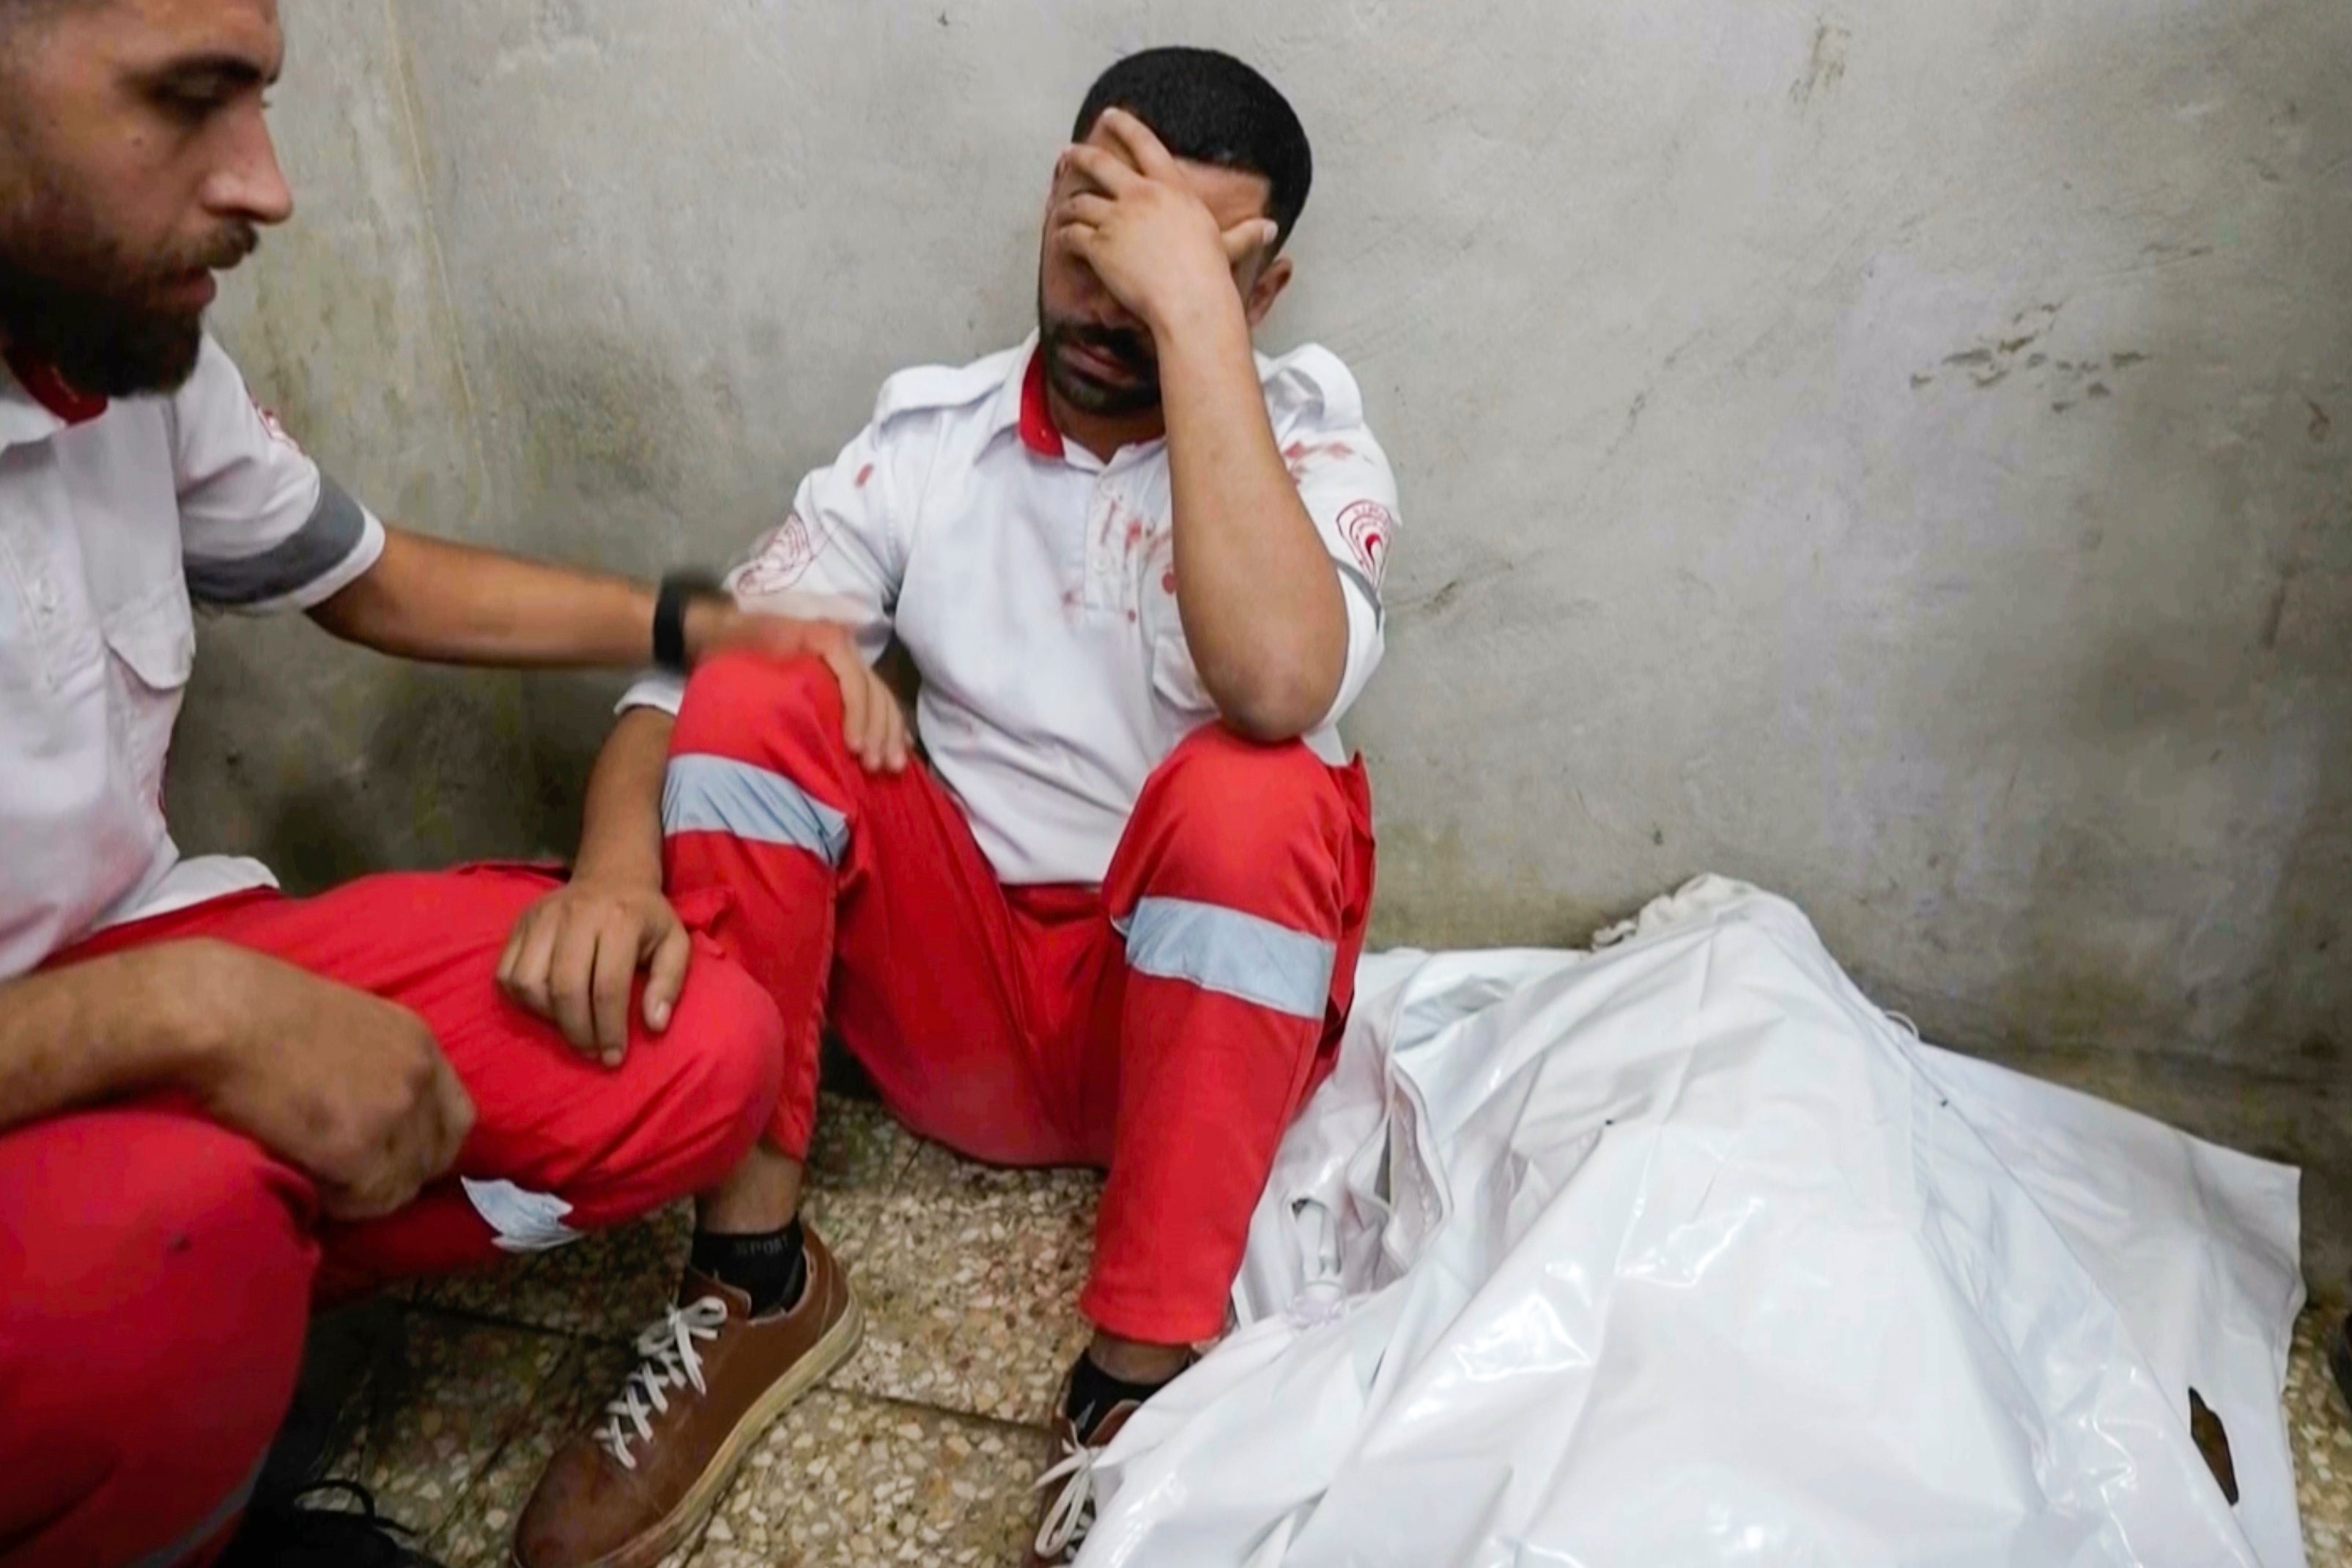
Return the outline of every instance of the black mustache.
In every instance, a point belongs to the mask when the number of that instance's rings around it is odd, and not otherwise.
[[[207,270],[226,270],[237,265],[257,249],[260,240],[257,226],[248,222],[238,222],[227,228],[194,265]]]
[[[225,227],[201,246],[193,248],[184,258],[174,257],[166,275],[176,278],[195,270],[224,271],[235,268],[257,249],[260,240],[258,229],[252,223],[238,221]]]
[[[1116,329],[1075,327],[1062,329],[1057,334],[1064,345],[1087,347],[1134,369],[1148,370],[1155,363],[1155,355],[1141,333]]]

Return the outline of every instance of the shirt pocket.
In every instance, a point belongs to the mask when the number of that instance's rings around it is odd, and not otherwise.
[[[1171,588],[1163,592],[1155,584],[1144,609],[1153,700],[1178,735],[1214,718],[1217,713],[1192,658]]]
[[[101,632],[110,654],[109,695],[114,719],[114,739],[138,798],[152,801],[160,795],[164,762],[184,689],[192,676],[195,644],[192,610],[182,582],[164,580],[144,595],[102,614]]]
[[[30,500],[23,514],[0,518],[0,689],[15,693],[14,700],[54,704],[66,692],[91,686],[100,657],[100,637],[88,600],[75,592],[79,567],[70,534],[54,526],[54,519],[66,514],[66,499],[51,475],[36,471],[29,480]],[[0,489],[24,493],[25,481],[0,468]],[[15,454],[0,453],[0,463]]]
[[[23,695],[45,689],[48,682],[35,632],[31,596],[16,567],[5,535],[0,535],[0,692],[11,693],[15,700],[26,700]]]
[[[1129,468],[1107,476],[1098,483],[1087,524],[1085,578],[1085,607],[1092,614],[1135,622],[1147,611],[1165,573],[1172,568],[1171,499],[1164,470]]]

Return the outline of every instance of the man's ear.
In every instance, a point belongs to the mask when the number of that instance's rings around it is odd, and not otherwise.
[[[1253,330],[1261,323],[1291,280],[1294,268],[1288,257],[1278,257],[1260,269],[1245,298],[1245,316]]]

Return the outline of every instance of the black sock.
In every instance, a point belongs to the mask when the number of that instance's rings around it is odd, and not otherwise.
[[[761,1317],[796,1304],[804,1286],[807,1273],[803,1226],[797,1217],[781,1230],[754,1234],[726,1234],[695,1230],[688,1268],[749,1294],[752,1316]]]
[[[1173,1376],[1155,1383],[1136,1383],[1114,1377],[1094,1363],[1091,1355],[1082,1352],[1073,1372],[1064,1410],[1085,1441],[1100,1416],[1123,1401],[1143,1402],[1173,1381]]]

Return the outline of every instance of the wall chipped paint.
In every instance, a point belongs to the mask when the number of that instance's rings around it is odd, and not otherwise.
[[[1269,335],[1326,342],[1356,367],[1405,486],[1388,667],[1352,729],[1373,762],[1385,847],[1381,937],[1424,942],[1566,941],[1703,868],[1794,895],[1868,988],[1954,1044],[2006,1055],[2315,1166],[2315,1189],[2352,1196],[2352,1145],[2336,1086],[2352,1037],[2352,8],[2316,0],[1999,0],[1983,5],[1727,6],[1719,0],[1037,4],[598,5],[555,0],[289,6],[294,57],[278,121],[308,210],[263,256],[230,335],[315,448],[408,514],[530,550],[635,568],[723,555],[774,516],[799,474],[854,431],[890,368],[984,353],[1024,331],[1047,163],[1092,71],[1145,41],[1219,42],[1263,64],[1293,92],[1317,141],[1320,184],[1297,244],[1302,279]],[[220,638],[182,780],[257,831],[262,805],[312,799],[362,847],[397,855],[563,839],[611,683],[439,684],[332,667],[333,699],[289,739],[274,725],[310,677],[230,703]],[[228,780],[226,748],[274,745],[280,786]],[[370,760],[366,805],[337,794],[353,751]],[[428,790],[438,826],[415,827],[410,790]]]

